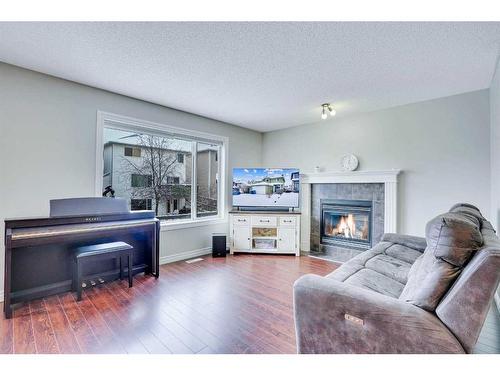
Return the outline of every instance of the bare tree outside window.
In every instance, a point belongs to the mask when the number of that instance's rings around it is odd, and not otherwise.
[[[105,138],[104,157],[105,169],[112,172],[104,176],[104,184],[112,185],[116,192],[116,196],[124,197],[133,202],[140,200],[151,200],[153,209],[159,218],[168,219],[190,218],[191,206],[191,187],[192,173],[191,152],[192,142],[173,138],[150,134],[140,134],[132,132],[110,129],[105,129]],[[120,152],[122,148],[129,149],[132,145],[141,151],[132,155],[128,152]],[[142,206],[135,204],[131,205],[131,209]]]
[[[127,199],[131,210],[153,209],[157,217],[164,220],[188,219],[195,220],[219,215],[220,175],[221,143],[187,139],[180,135],[151,132],[120,129],[105,127],[103,131],[104,147],[103,187],[114,190],[114,196]],[[196,187],[194,192],[192,184],[195,179]]]
[[[190,214],[191,188],[190,184],[179,184],[174,186],[170,181],[172,177],[184,174],[184,165],[178,162],[177,143],[182,141],[177,140],[154,135],[141,134],[137,136],[137,143],[141,148],[143,155],[138,163],[130,158],[123,158],[128,165],[125,169],[132,173],[147,175],[151,176],[151,183],[145,186],[141,186],[132,190],[131,195],[134,199],[139,198],[145,199],[152,198],[154,203],[153,206],[157,216],[175,214],[179,214],[179,208],[174,209],[178,212],[161,212],[160,207],[165,206],[167,201],[175,199],[184,199],[183,214]]]

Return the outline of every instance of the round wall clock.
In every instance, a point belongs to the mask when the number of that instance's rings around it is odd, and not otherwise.
[[[353,154],[347,154],[342,156],[340,160],[341,168],[344,171],[352,171],[356,170],[359,164],[358,158]]]

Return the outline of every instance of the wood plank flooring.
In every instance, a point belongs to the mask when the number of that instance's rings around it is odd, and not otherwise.
[[[292,307],[292,285],[297,278],[308,273],[327,275],[339,265],[320,259],[306,257],[263,255],[237,255],[224,258],[203,257],[203,261],[189,264],[182,261],[161,266],[161,275],[159,279],[139,275],[134,278],[134,287],[129,289],[126,281],[108,283],[84,292],[83,301],[77,303],[74,294],[68,293],[37,300],[16,309],[12,320],[0,319],[0,353],[201,353],[296,353]],[[496,311],[491,310],[477,346],[475,353],[499,352],[500,325]]]
[[[238,255],[225,258],[204,257],[203,261],[189,264],[182,261],[161,266],[161,275],[159,279],[138,275],[134,278],[134,287],[129,289],[126,281],[108,283],[84,292],[83,301],[77,303],[74,294],[68,293],[37,300],[16,309],[12,320],[0,319],[0,353],[246,353],[296,353],[295,338],[292,312],[292,285],[297,278],[306,273],[325,275],[337,268],[337,264],[307,257],[254,255]]]
[[[493,302],[483,326],[482,330],[475,348],[474,353],[479,354],[500,354],[500,315],[496,307],[495,302]]]

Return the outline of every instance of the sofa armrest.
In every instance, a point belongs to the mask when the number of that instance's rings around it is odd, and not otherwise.
[[[380,241],[383,241],[395,243],[423,252],[427,246],[426,239],[422,237],[407,235],[392,233],[385,233]]]
[[[394,298],[327,278],[314,275],[304,275],[294,283],[294,313],[298,353],[464,353],[463,348],[457,340],[435,315],[412,305]]]

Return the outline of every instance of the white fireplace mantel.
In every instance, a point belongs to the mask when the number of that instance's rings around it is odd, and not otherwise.
[[[301,174],[300,178],[301,184],[301,220],[302,224],[301,229],[301,247],[302,251],[310,251],[311,209],[311,184],[318,184],[345,183],[384,183],[384,232],[389,233],[397,232],[397,188],[398,176],[402,170],[394,170],[382,171],[365,171],[343,172],[329,172],[319,173]]]

